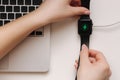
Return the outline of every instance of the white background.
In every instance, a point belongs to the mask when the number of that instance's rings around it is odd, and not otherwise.
[[[77,33],[77,20],[73,18],[71,19],[69,19],[62,22],[52,24],[51,33],[51,52],[50,71],[47,73],[0,73],[0,80],[74,80],[76,71],[75,70],[73,64],[74,66],[74,62],[76,58],[77,60],[79,53],[79,47],[80,43],[78,34]],[[107,27],[108,28],[104,27],[103,28],[102,25],[107,25],[115,23],[120,21],[120,4],[119,6],[120,0],[91,0],[91,17],[93,20],[95,26],[100,26],[102,27],[93,27],[93,33],[91,37],[90,48],[99,50],[103,52],[107,59],[111,67],[113,73],[111,79],[109,80],[120,80],[120,70],[119,72],[120,65],[120,61],[119,63],[120,57],[119,59],[120,55],[120,24],[115,25]]]

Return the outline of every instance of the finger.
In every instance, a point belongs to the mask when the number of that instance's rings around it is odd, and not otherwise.
[[[74,66],[76,70],[78,69],[78,65],[76,63]]]
[[[111,68],[109,71],[109,76],[108,74],[109,78],[112,74]]]
[[[90,13],[90,12],[87,8],[81,7],[70,7],[72,8],[71,11],[73,12],[70,14],[74,16],[79,15],[89,15]]]
[[[80,4],[80,0],[72,0],[70,4],[70,5],[75,7],[76,6],[80,6],[81,2]]]
[[[76,15],[78,16],[74,16],[71,18],[75,19],[75,20],[80,18],[80,16]]]
[[[95,63],[96,61],[94,58],[90,57],[89,58],[89,59],[91,63]]]
[[[109,80],[109,76],[108,78],[107,76],[105,80]]]
[[[82,45],[82,49],[80,55],[80,64],[87,63],[91,62],[89,60],[89,58],[88,47],[86,45]]]
[[[106,61],[105,57],[101,52],[94,50],[89,50],[89,52],[90,56],[95,58],[97,62],[98,61]]]
[[[75,69],[78,69],[78,60],[75,60],[75,64],[74,65]]]
[[[75,63],[78,64],[78,60],[75,60]]]

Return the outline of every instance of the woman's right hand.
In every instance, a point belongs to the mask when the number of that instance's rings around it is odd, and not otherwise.
[[[109,78],[111,75],[111,71],[109,66],[104,56],[101,52],[93,50],[89,50],[86,46],[87,45],[83,45],[82,48],[82,50],[80,56],[80,68],[79,66],[77,76],[78,80],[109,80]],[[76,60],[76,69],[78,65],[77,61]]]
[[[81,0],[46,0],[41,4],[43,5],[39,5],[41,6],[37,9],[36,15],[37,13],[39,18],[39,15],[43,15],[45,17],[42,19],[47,19],[45,20],[49,22],[46,23],[51,23],[63,20],[67,18],[76,16],[85,15],[89,15],[90,13],[90,12],[87,8],[80,6],[81,4]],[[38,17],[37,21],[39,19]]]

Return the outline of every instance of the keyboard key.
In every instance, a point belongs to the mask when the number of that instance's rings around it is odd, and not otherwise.
[[[8,4],[8,0],[2,0],[2,4],[7,5]]]
[[[31,5],[31,0],[25,0],[25,5]]]
[[[16,13],[16,19],[22,16],[22,14],[20,13]]]
[[[21,6],[21,12],[27,12],[27,6]]]
[[[30,6],[29,8],[29,12],[31,12],[36,9],[35,8],[34,6]]]
[[[24,0],[18,0],[18,5],[24,5]]]
[[[40,6],[36,6],[36,10],[38,7]]]
[[[42,0],[33,0],[33,5],[40,5],[42,2]]]
[[[20,12],[20,6],[14,6],[14,12]]]
[[[5,13],[0,13],[0,19],[6,19],[7,18],[7,14]]]
[[[14,19],[14,13],[8,13],[8,19]]]
[[[6,6],[6,12],[12,12],[12,6]]]
[[[0,6],[0,12],[4,12],[5,11],[5,7],[4,6]]]
[[[3,26],[3,22],[4,21],[0,20],[0,26]]]
[[[5,24],[9,23],[11,21],[9,20],[5,20],[4,23]]]
[[[42,31],[36,31],[36,35],[42,35]]]
[[[10,4],[12,5],[16,5],[16,0],[10,0]]]
[[[35,35],[35,31],[34,31],[30,34],[31,36]]]
[[[23,16],[27,14],[28,13],[23,13]]]

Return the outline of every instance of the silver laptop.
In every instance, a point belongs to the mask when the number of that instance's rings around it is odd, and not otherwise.
[[[49,25],[34,31],[23,41],[14,49],[7,55],[2,59],[0,61],[0,72],[47,72],[49,70],[50,48],[50,25]],[[12,21],[20,17],[25,15],[34,10],[38,8],[38,7],[42,2],[42,0],[0,0],[0,26],[7,24],[7,23]]]

